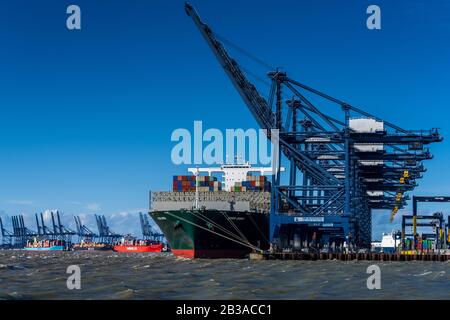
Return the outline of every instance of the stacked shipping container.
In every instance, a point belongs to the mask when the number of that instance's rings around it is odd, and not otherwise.
[[[413,249],[413,244],[412,239],[410,239],[406,238],[404,246],[405,250],[409,250],[428,251],[432,251],[435,247],[435,240],[425,239],[421,239],[420,236],[417,240],[415,249],[414,247]]]
[[[173,192],[195,192],[196,188],[196,177],[193,175],[177,175],[173,177]],[[217,178],[208,176],[198,176],[198,192],[216,192],[222,190],[222,186],[221,182],[217,181]]]
[[[271,188],[271,183],[268,181],[266,176],[254,176],[248,175],[245,181],[240,182],[236,182],[234,188],[233,186],[232,191],[237,192],[256,191],[263,192],[270,192]]]

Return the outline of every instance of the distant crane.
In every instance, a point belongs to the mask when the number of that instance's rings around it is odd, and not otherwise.
[[[82,239],[84,241],[93,241],[98,235],[93,232],[83,224],[79,216],[74,216],[74,218],[76,226],[78,238],[81,243]]]
[[[25,247],[26,243],[38,234],[36,232],[29,229],[25,226],[23,215],[17,215],[11,217],[12,220],[13,232],[12,236],[13,240],[13,246],[17,248],[21,248]]]
[[[58,240],[63,240],[69,243],[73,242],[72,241],[72,236],[76,235],[76,232],[62,225],[59,212],[57,209],[56,212],[52,211],[51,210],[51,215],[53,230],[53,237]]]
[[[54,234],[52,230],[45,225],[43,213],[42,212],[38,215],[36,212],[35,216],[37,228],[37,232],[39,236],[44,236],[50,238],[50,239],[54,237]]]
[[[158,233],[154,231],[150,223],[149,219],[147,215],[140,212],[139,214],[140,216],[141,229],[143,237],[143,239],[149,240],[153,240],[162,241],[164,236],[162,233]]]
[[[118,241],[119,239],[123,237],[123,236],[112,231],[108,225],[107,224],[106,219],[104,215],[95,215],[99,233],[100,242],[105,243],[114,243]]]
[[[11,247],[13,243],[13,233],[5,229],[3,223],[1,216],[0,218],[0,228],[2,239],[2,247]]]
[[[74,231],[64,226],[61,222],[60,214],[58,210],[54,211],[50,211],[51,221],[51,228],[45,225],[44,216],[42,212],[39,214],[35,213],[35,219],[37,228],[37,232],[36,236],[37,236],[43,239],[56,240],[62,240],[68,243],[72,243],[72,236],[77,234]]]

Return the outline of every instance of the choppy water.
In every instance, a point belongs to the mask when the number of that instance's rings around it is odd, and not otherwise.
[[[378,264],[381,269],[381,290],[368,290],[366,284],[367,277],[366,268],[373,263],[357,261],[348,262],[334,261],[260,261],[238,260],[188,260],[177,258],[169,254],[140,254],[104,252],[44,252],[0,251],[0,299],[450,299],[450,262],[382,262]],[[81,269],[81,290],[68,290],[66,286],[67,275],[66,268],[70,265],[79,265]]]

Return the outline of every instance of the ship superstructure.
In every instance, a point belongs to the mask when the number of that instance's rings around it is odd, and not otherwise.
[[[207,173],[208,176],[212,176],[213,173],[223,173],[223,183],[226,191],[232,191],[232,189],[237,183],[241,182],[246,181],[250,173],[258,173],[262,176],[263,175],[271,174],[273,168],[269,167],[254,167],[248,162],[241,164],[238,163],[234,164],[224,164],[219,167],[190,168],[189,167],[188,171],[195,175],[202,173]]]

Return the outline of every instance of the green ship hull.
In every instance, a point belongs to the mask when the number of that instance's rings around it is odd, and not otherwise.
[[[269,217],[266,213],[235,211],[227,211],[204,209],[206,210],[183,210],[161,211],[151,211],[150,215],[163,232],[170,246],[173,253],[177,256],[188,258],[244,258],[254,251],[259,249],[266,250],[269,248],[268,234],[269,234]]]

